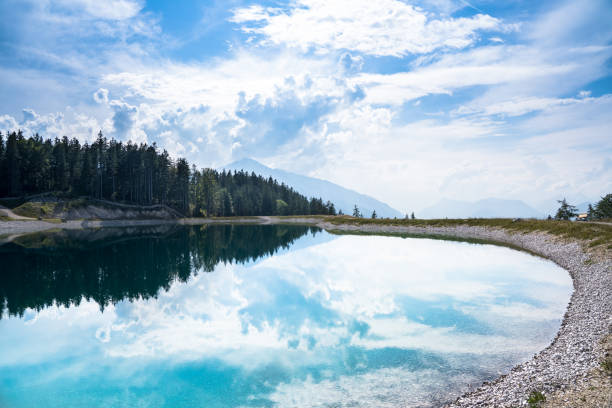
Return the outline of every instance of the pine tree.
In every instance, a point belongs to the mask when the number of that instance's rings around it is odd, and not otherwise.
[[[3,177],[0,177],[0,196],[4,196],[8,194],[8,170],[6,166],[5,157],[5,150],[4,135],[0,131],[0,173]]]
[[[411,213],[411,218],[412,220],[416,219],[414,212]]]
[[[337,214],[336,211],[334,204],[332,202],[328,201],[326,205],[328,209],[328,215],[330,215],[334,216]]]
[[[371,219],[375,219],[377,218],[377,214],[375,210],[374,209],[371,215]]]
[[[596,205],[595,210],[596,218],[601,219],[606,218],[604,219],[612,218],[612,194],[607,194],[606,196],[602,197],[600,201]]]
[[[557,211],[555,218],[558,220],[568,220],[573,217],[577,216],[577,209],[575,206],[568,204],[565,198],[562,200],[558,200],[559,204],[560,202],[560,207]]]
[[[18,146],[18,140],[19,134],[15,132],[11,132],[8,136],[7,141],[5,157],[5,164],[8,173],[7,182],[8,196],[17,196],[21,194],[21,162],[20,164],[21,157]]]
[[[361,216],[361,214],[357,205],[355,203],[353,211],[353,217],[360,218]]]
[[[588,204],[587,217],[589,219],[595,219],[597,218],[595,209],[593,207],[590,203]]]

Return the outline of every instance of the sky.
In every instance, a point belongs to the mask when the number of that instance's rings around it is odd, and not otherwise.
[[[68,136],[91,142],[100,129],[108,137],[156,144],[175,157],[185,157],[199,167],[217,167],[248,156],[273,167],[324,179],[373,196],[405,212],[426,207],[443,198],[472,201],[490,197],[519,199],[546,211],[564,196],[572,202],[595,201],[612,190],[612,4],[609,0],[534,1],[398,0],[193,1],[95,0],[0,0],[0,56],[0,131],[22,129],[27,136],[37,132],[46,137]]]

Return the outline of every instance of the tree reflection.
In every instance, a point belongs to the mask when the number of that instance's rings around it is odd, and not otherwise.
[[[110,229],[70,231],[36,234],[22,237],[0,247],[0,318],[7,315],[20,316],[29,308],[40,310],[54,304],[67,306],[79,304],[83,298],[96,301],[102,309],[106,306],[120,301],[156,297],[160,289],[168,290],[171,284],[176,281],[184,282],[200,271],[211,272],[218,263],[243,263],[276,253],[281,248],[288,248],[295,240],[308,233],[316,234],[320,229],[311,227],[271,225],[261,226],[229,225],[186,227],[161,226],[142,229]]]

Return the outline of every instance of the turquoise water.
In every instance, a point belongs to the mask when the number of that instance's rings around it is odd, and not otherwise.
[[[0,300],[3,304],[0,326],[0,407],[408,407],[437,406],[485,380],[490,380],[545,347],[555,335],[571,293],[571,282],[566,272],[549,261],[503,247],[422,238],[334,235],[307,227],[261,226],[218,226],[128,230],[104,230],[38,235],[1,246]]]

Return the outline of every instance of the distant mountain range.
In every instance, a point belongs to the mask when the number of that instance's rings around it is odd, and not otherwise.
[[[539,211],[519,200],[509,200],[494,198],[489,198],[473,202],[461,201],[444,199],[432,206],[427,208],[416,214],[417,218],[486,218],[544,218],[545,214]]]
[[[267,177],[271,177],[291,187],[296,191],[308,197],[320,197],[325,201],[329,200],[335,204],[337,210],[342,210],[345,214],[352,215],[354,205],[357,205],[360,211],[365,217],[369,217],[375,209],[379,217],[403,217],[403,214],[384,203],[374,198],[343,187],[328,181],[268,167],[252,159],[246,158],[221,167],[227,170],[243,170]]]

